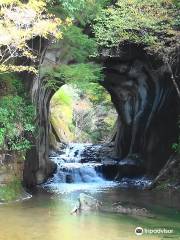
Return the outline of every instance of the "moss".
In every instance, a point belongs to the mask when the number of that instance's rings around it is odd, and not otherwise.
[[[51,112],[50,121],[58,136],[61,142],[68,142],[73,141],[74,136],[73,135],[70,129],[72,125],[73,113],[73,100],[71,95],[70,90],[67,86],[63,86],[55,93],[51,100]]]
[[[73,139],[73,135],[70,131],[68,123],[63,119],[59,119],[61,118],[55,116],[51,117],[51,122],[60,140],[60,141],[65,142],[71,142]]]
[[[20,197],[21,194],[23,189],[22,186],[21,181],[17,178],[13,178],[12,181],[5,185],[1,186],[0,187],[0,200],[3,201],[10,201],[15,200],[19,197]]]
[[[61,87],[54,95],[52,99],[52,105],[56,105],[54,104],[59,103],[62,105],[64,105],[71,106],[72,102],[72,98],[71,95],[70,95],[66,85],[65,85]]]

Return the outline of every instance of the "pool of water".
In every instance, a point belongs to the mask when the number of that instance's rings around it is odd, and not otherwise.
[[[169,192],[157,192],[134,189],[128,189],[110,185],[100,189],[96,186],[90,188],[86,188],[86,184],[83,189],[79,184],[79,188],[75,187],[69,191],[55,191],[56,188],[40,187],[34,192],[32,198],[21,202],[0,205],[0,240],[82,240],[122,240],[145,239],[180,239],[180,194]],[[80,215],[71,215],[70,213],[78,197],[81,192],[90,194],[102,202],[106,207],[106,211],[94,211],[81,213]],[[143,217],[112,213],[107,207],[118,201],[127,201],[140,207],[145,207],[154,214],[153,218]],[[135,228],[139,226],[146,229],[163,228],[174,230],[172,234],[145,234],[136,237]]]

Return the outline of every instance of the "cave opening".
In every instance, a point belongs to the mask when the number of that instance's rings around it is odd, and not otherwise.
[[[52,151],[53,149],[62,160],[60,169],[57,169],[58,173],[61,177],[60,182],[72,183],[81,182],[97,182],[101,181],[103,177],[107,179],[114,179],[117,174],[117,167],[114,160],[115,159],[114,146],[114,136],[116,132],[116,124],[118,115],[112,102],[110,94],[98,83],[91,83],[88,88],[82,88],[69,84],[65,84],[58,89],[51,98],[49,108],[49,118],[50,124],[49,141],[51,152],[50,159],[52,155]],[[59,162],[55,157],[55,162],[58,166]],[[107,162],[111,159],[111,163]]]
[[[160,61],[153,62],[153,57],[149,56],[140,48],[132,46],[125,49],[118,56],[110,57],[108,56],[103,59],[104,73],[104,79],[98,84],[81,89],[69,84],[63,85],[52,97],[50,103],[50,132],[49,139],[51,148],[56,148],[59,141],[61,144],[76,143],[88,143],[101,146],[100,150],[90,150],[90,156],[86,153],[83,162],[93,161],[94,157],[103,159],[103,170],[106,177],[110,179],[114,179],[118,180],[125,176],[130,177],[143,175],[152,176],[156,176],[168,160],[173,153],[172,146],[177,140],[178,134],[178,115],[177,96],[166,69]],[[78,151],[76,148],[74,154],[76,155]]]
[[[39,111],[38,124],[42,130],[39,136],[37,145],[39,165],[35,164],[36,170],[32,172],[33,179],[40,183],[44,181],[44,176],[50,176],[54,171],[56,164],[52,164],[51,157],[52,150],[61,152],[61,148],[69,143],[89,144],[101,146],[98,150],[98,159],[103,157],[103,171],[108,179],[114,179],[118,180],[125,176],[131,177],[145,175],[155,177],[173,154],[172,144],[177,142],[179,130],[178,125],[178,112],[177,95],[170,79],[170,76],[165,66],[153,56],[148,56],[141,47],[133,46],[127,46],[119,51],[105,52],[100,61],[103,66],[104,78],[101,82],[91,87],[88,85],[82,90],[72,85],[60,84],[60,88],[56,93],[51,89],[41,88],[39,100],[37,102]],[[91,149],[84,158],[93,161],[94,157],[88,155],[94,156]],[[32,158],[31,154],[27,165],[27,172],[29,173],[29,167]],[[75,156],[78,153],[77,149],[74,152]],[[50,159],[49,156],[49,147],[50,149]]]
[[[49,118],[51,127],[50,132],[50,146],[55,147],[55,140],[63,144],[74,143],[81,143],[102,144],[110,142],[113,138],[113,130],[114,132],[118,115],[111,100],[111,95],[101,86],[97,83],[93,83],[88,89],[79,88],[70,84],[66,84],[60,87],[51,98],[50,103]]]

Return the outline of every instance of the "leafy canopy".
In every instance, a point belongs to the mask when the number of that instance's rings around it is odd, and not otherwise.
[[[47,82],[45,87],[50,87],[55,90],[57,90],[61,84],[71,84],[83,90],[87,88],[89,83],[92,82],[98,82],[103,77],[102,74],[102,70],[100,66],[96,64],[90,63],[76,63],[78,64],[66,65],[60,65],[53,68],[47,69],[44,75]]]
[[[127,41],[139,44],[150,46],[155,49],[156,48],[160,48],[166,45],[166,40],[171,36],[173,41],[173,36],[178,35],[178,33],[173,28],[177,14],[177,8],[172,0],[118,0],[115,6],[111,6],[106,9],[102,10],[100,15],[97,17],[96,22],[94,26],[94,30],[95,36],[99,46],[111,47],[120,45]]]
[[[83,27],[84,26],[88,24],[91,24],[93,20],[97,17],[102,8],[106,7],[111,1],[109,0],[62,0],[57,0],[53,1],[49,1],[51,4],[50,11],[58,16],[62,17],[63,15],[71,17],[73,20]]]
[[[88,35],[84,34],[82,29],[81,28],[74,25],[73,25],[65,29],[63,36],[63,45],[66,50],[67,48],[66,53],[68,57],[73,59],[73,61],[80,63],[86,62],[90,56],[95,55],[97,52],[97,45],[94,39],[89,37]]]
[[[36,72],[35,66],[17,65],[15,63],[15,59],[25,57],[35,63],[38,59],[38,54],[40,50],[41,52],[41,47],[39,45],[39,51],[37,50],[35,51],[33,47],[29,41],[34,39],[36,37],[51,38],[51,37],[59,39],[62,38],[62,33],[59,26],[70,24],[70,20],[66,19],[63,23],[59,18],[47,13],[47,4],[45,0],[29,0],[28,2],[15,0],[0,0],[0,73],[5,72],[11,72],[15,71],[19,72],[28,70],[29,71]]]

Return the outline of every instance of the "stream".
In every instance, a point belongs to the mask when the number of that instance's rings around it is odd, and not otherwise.
[[[176,193],[168,191],[155,191],[143,190],[143,187],[149,185],[151,180],[143,176],[132,178],[124,178],[119,182],[106,179],[103,175],[102,168],[102,163],[97,159],[92,159],[88,161],[84,161],[84,151],[90,144],[74,144],[69,144],[65,150],[56,152],[52,152],[50,157],[58,166],[57,171],[51,179],[46,183],[34,190],[31,198],[24,201],[0,205],[0,240],[78,240],[82,239],[87,240],[110,240],[157,239],[180,239],[180,193]],[[104,204],[106,210],[82,212],[80,215],[71,215],[70,213],[74,206],[80,193],[86,193],[96,198]],[[153,217],[146,217],[116,213],[111,211],[112,204],[117,202],[127,202],[141,208],[145,208],[153,214]],[[139,237],[135,233],[135,227],[141,227],[144,229],[162,229],[171,230],[171,233],[161,234],[145,233]],[[94,146],[95,149],[100,146]]]

